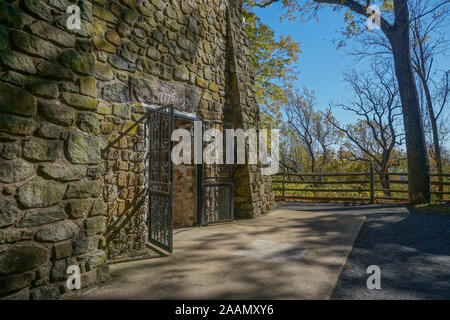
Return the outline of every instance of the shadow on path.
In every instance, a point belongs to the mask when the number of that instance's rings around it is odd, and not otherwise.
[[[332,299],[450,299],[450,217],[439,213],[421,212],[405,207],[403,211],[396,208],[390,212],[383,212],[379,214],[368,215],[366,222],[360,232],[346,266],[334,291]],[[367,290],[366,282],[369,275],[365,272],[370,265],[378,265],[381,269],[381,290]]]
[[[128,262],[111,266],[112,281],[97,290],[85,295],[83,299],[282,299],[329,299],[364,219],[358,216],[344,215],[328,212],[303,212],[288,210],[277,210],[270,214],[255,219],[237,221],[233,223],[192,229],[177,233],[174,238],[174,253],[170,256],[140,261]]]

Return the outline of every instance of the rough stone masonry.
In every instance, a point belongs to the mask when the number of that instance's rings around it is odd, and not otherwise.
[[[107,281],[109,277],[107,260],[142,254],[146,249],[145,205],[141,201],[145,188],[144,164],[145,146],[141,119],[145,113],[142,103],[158,104],[175,103],[175,107],[196,113],[202,119],[233,122],[236,128],[258,128],[259,110],[255,98],[254,81],[248,60],[248,50],[239,0],[0,0],[0,299],[56,299],[67,293],[67,266],[76,265],[81,269],[81,285],[85,287]],[[243,165],[236,168],[235,212],[238,218],[249,218],[260,215],[272,209],[274,202],[269,177],[261,176],[258,166]],[[75,3],[81,7],[81,30],[66,29],[67,8]]]

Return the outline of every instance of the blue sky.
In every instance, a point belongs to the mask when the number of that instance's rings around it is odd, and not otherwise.
[[[319,17],[319,23],[314,20],[304,23],[289,21],[285,19],[280,23],[281,10],[279,5],[273,5],[268,8],[254,10],[264,23],[271,27],[277,34],[290,35],[301,45],[302,52],[298,62],[298,68],[300,72],[296,85],[299,89],[304,86],[315,91],[320,109],[327,109],[329,101],[340,102],[350,96],[342,80],[344,71],[349,69],[366,70],[370,63],[369,59],[358,60],[348,54],[352,49],[358,46],[357,40],[349,41],[347,46],[338,50],[332,40],[340,37],[338,32],[344,27],[343,17],[345,11],[335,12],[326,8],[321,11]],[[355,118],[353,114],[349,112],[334,110],[335,116],[343,123],[353,122]],[[439,64],[446,68],[450,68],[450,57],[440,59]]]
[[[280,23],[281,10],[279,6],[273,6],[269,8],[253,10],[261,18],[262,22],[273,28],[277,35],[291,35],[295,41],[300,42],[302,53],[298,61],[298,69],[301,71],[295,84],[299,89],[304,86],[315,91],[318,102],[318,106],[321,110],[327,108],[330,101],[340,102],[346,95],[346,87],[342,80],[343,72],[350,67],[359,67],[355,64],[361,64],[360,68],[364,68],[364,63],[359,63],[355,58],[348,55],[348,52],[355,43],[350,43],[347,47],[337,50],[335,45],[332,40],[339,36],[338,31],[343,27],[343,16],[344,12],[333,12],[329,9],[325,9],[319,14],[320,22],[312,21],[304,23],[296,22],[292,22],[285,19]],[[343,111],[337,114],[339,120],[345,122],[353,121],[355,117],[350,113]]]

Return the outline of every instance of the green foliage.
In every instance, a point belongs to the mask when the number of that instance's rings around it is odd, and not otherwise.
[[[441,213],[445,215],[450,215],[450,205],[448,204],[428,203],[429,204],[417,205],[415,207],[416,211],[417,210],[429,212],[437,212]]]
[[[319,14],[320,10],[326,7],[330,8],[334,11],[339,11],[346,10],[344,17],[345,26],[340,32],[342,37],[337,42],[337,48],[345,46],[348,39],[360,36],[363,32],[367,30],[367,17],[371,14],[367,12],[367,8],[372,5],[380,5],[380,0],[354,1],[362,6],[364,13],[359,12],[355,12],[355,8],[347,3],[347,1],[334,1],[288,0],[245,0],[248,6],[266,7],[273,4],[281,4],[284,10],[281,18],[290,20],[304,22],[314,19],[319,21]],[[392,17],[394,6],[393,0],[382,0],[380,8],[382,18],[388,18]],[[337,2],[335,3],[323,3],[325,2]]]
[[[250,61],[253,67],[256,71],[256,79],[257,99],[262,111],[262,121],[263,127],[277,127],[282,119],[281,106],[286,103],[286,98],[284,90],[292,87],[292,82],[297,79],[298,71],[295,66],[298,60],[298,56],[301,52],[299,43],[295,42],[291,36],[284,36],[282,35],[277,38],[274,31],[268,26],[262,23],[260,19],[255,13],[251,12],[251,1],[245,0],[244,5],[245,8],[243,13],[247,24],[246,30],[249,42],[250,56]]]

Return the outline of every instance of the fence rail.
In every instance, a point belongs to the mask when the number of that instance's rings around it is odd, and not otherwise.
[[[408,173],[375,173],[372,169],[370,172],[344,173],[283,173],[273,176],[273,188],[277,200],[287,201],[290,200],[325,201],[367,202],[371,203],[380,202],[406,202],[409,200],[407,196],[408,192]],[[440,201],[450,201],[450,174],[431,174],[432,181],[431,182],[433,200]],[[391,177],[396,178],[391,181]],[[440,181],[435,181],[436,177]]]

